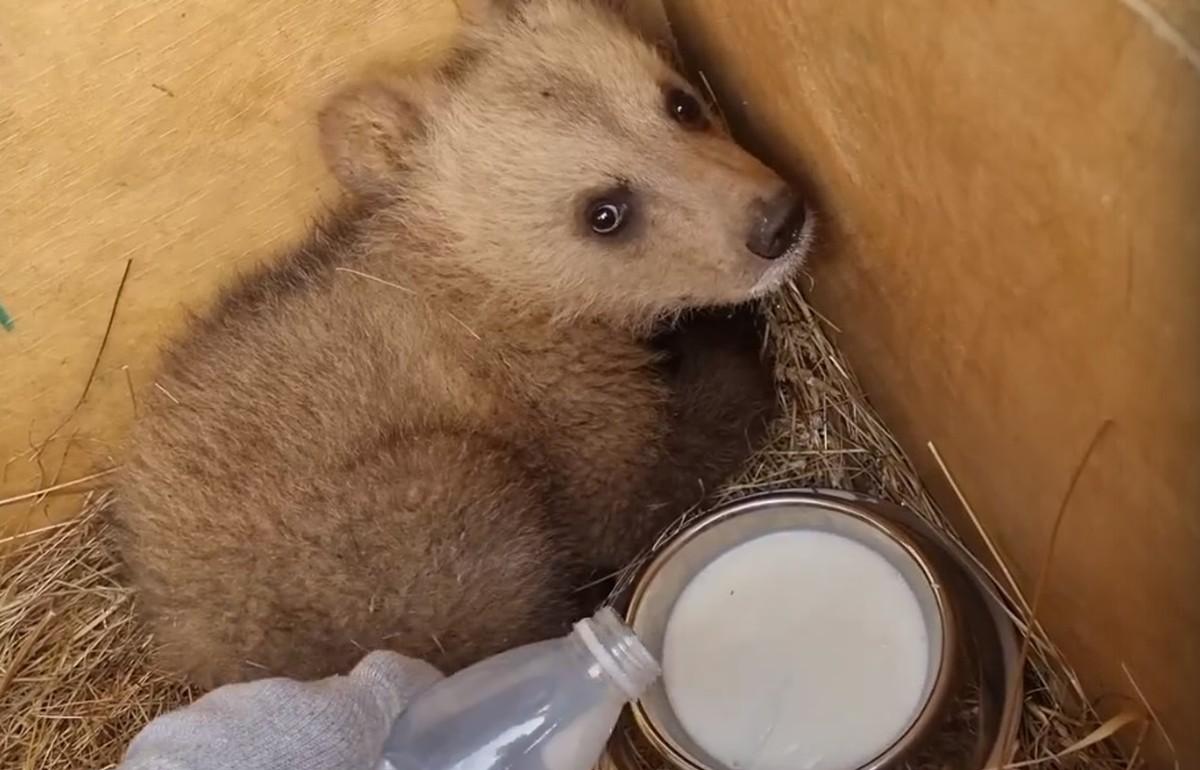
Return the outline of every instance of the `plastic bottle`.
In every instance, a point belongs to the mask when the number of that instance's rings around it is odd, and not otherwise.
[[[392,728],[378,770],[589,770],[599,758],[625,704],[639,697],[660,674],[658,663],[610,607],[576,624],[572,633],[564,637],[531,644],[490,657],[439,682],[412,702]]]

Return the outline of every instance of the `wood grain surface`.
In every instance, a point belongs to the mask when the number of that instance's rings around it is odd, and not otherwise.
[[[1126,668],[1163,717],[1185,768],[1200,766],[1200,441],[1200,58],[1200,5],[1186,0],[1092,0],[1074,3],[835,0],[671,0],[676,31],[717,86],[727,109],[754,142],[809,181],[827,211],[826,250],[813,270],[817,303],[843,331],[839,338],[886,417],[947,504],[954,501],[924,446],[932,440],[1030,593],[1041,571],[1052,526],[1071,477],[1100,426],[1111,421],[1067,506],[1042,610],[1046,625],[1079,667],[1092,695],[1135,696]],[[1152,756],[1166,768],[1170,755],[1159,735]]]

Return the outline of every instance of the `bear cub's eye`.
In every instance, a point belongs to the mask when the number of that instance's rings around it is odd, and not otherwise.
[[[682,126],[691,130],[702,130],[708,127],[708,119],[702,107],[696,98],[683,89],[673,87],[666,90],[666,106],[668,114],[673,120]]]
[[[628,207],[626,203],[613,201],[594,202],[588,212],[590,228],[598,235],[612,235],[619,231],[623,226]]]
[[[585,213],[586,223],[592,232],[601,236],[612,236],[620,232],[628,223],[631,218],[631,195],[625,187],[619,187],[592,199],[588,204]]]

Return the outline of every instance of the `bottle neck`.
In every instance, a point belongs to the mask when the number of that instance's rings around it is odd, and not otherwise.
[[[659,664],[629,627],[625,625],[610,607],[603,607],[592,618],[579,621],[575,626],[573,635],[589,653],[610,681],[631,701],[637,699],[657,679],[661,672]]]

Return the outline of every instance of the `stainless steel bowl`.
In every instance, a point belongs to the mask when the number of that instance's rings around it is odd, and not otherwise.
[[[923,703],[901,736],[860,769],[882,770],[913,754],[939,726],[960,684],[960,670],[974,680],[981,661],[978,644],[960,638],[960,603],[973,625],[979,623],[981,606],[975,586],[961,574],[963,563],[947,554],[947,541],[905,509],[836,492],[799,491],[756,496],[727,506],[695,522],[677,535],[655,555],[636,582],[626,619],[653,654],[661,656],[667,623],[680,593],[702,569],[730,549],[764,535],[789,530],[818,530],[854,539],[888,559],[908,582],[922,610],[930,642],[930,662]],[[633,717],[638,730],[663,757],[684,770],[728,770],[693,741],[676,718],[661,680],[634,706]],[[995,709],[981,703],[981,720],[985,711],[995,730],[1003,727]],[[981,763],[994,744],[990,736],[975,753]],[[984,645],[991,654],[991,670],[1004,651]],[[996,618],[983,611],[984,622],[995,626]]]

